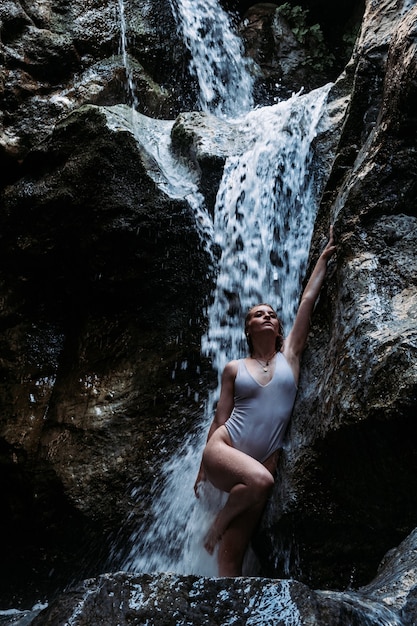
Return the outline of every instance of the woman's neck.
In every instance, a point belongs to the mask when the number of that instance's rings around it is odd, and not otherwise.
[[[253,358],[257,358],[261,360],[267,360],[273,358],[277,351],[276,346],[275,337],[273,343],[270,337],[268,338],[265,337],[265,341],[256,341],[255,345],[252,346],[252,350],[251,355]]]
[[[251,356],[252,358],[257,359],[268,362],[271,361],[276,354],[277,351],[274,346],[272,349],[270,345],[268,348],[263,349],[257,348],[252,351]]]

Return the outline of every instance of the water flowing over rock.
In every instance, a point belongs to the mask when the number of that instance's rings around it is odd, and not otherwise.
[[[8,0],[0,5],[1,80],[0,333],[0,465],[2,557],[0,619],[3,624],[191,624],[198,623],[386,625],[411,626],[417,622],[416,499],[417,299],[416,130],[417,8],[411,0],[344,3],[338,18],[333,3],[303,3],[305,14],[293,3],[279,8],[275,3],[197,2],[174,0],[116,1]],[[171,470],[176,472],[176,514],[188,523],[190,492],[206,429],[201,416],[210,415],[217,391],[217,369],[241,347],[240,320],[246,304],[243,283],[248,277],[245,226],[256,232],[258,200],[266,216],[257,246],[264,251],[257,294],[280,299],[293,227],[288,217],[277,227],[283,197],[294,207],[312,207],[294,283],[296,290],[326,240],[329,222],[334,221],[339,248],[315,311],[290,430],[277,473],[275,489],[257,533],[244,578],[218,579],[212,571],[182,571],[188,552],[157,564],[151,572],[143,538],[171,487]],[[308,126],[315,104],[280,126],[289,103],[279,101],[303,87],[306,102],[327,85],[322,126]],[[294,139],[296,127],[311,145],[291,184],[285,182],[290,148],[273,146],[281,132]],[[248,167],[258,183],[241,170],[272,115],[278,115],[263,159]],[[277,167],[274,188],[257,193],[261,170]],[[324,63],[312,63],[311,43],[323,36]],[[174,523],[165,539],[183,552],[183,538]],[[347,43],[362,21],[351,58],[345,68]],[[222,255],[222,223],[230,228],[230,251]],[[252,197],[252,209],[242,225],[240,205]],[[226,182],[240,180],[240,195]],[[235,343],[225,346],[228,328]],[[227,64],[217,51],[227,47]],[[225,313],[213,321],[213,307]],[[192,524],[206,523],[197,515]],[[205,36],[211,51],[204,53]]]

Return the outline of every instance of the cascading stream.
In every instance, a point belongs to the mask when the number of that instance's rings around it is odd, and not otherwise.
[[[171,6],[186,45],[191,55],[190,69],[192,74],[196,76],[199,87],[199,100],[202,111],[209,112],[221,117],[235,117],[250,110],[253,105],[252,91],[253,80],[249,70],[249,61],[244,57],[242,42],[233,31],[229,16],[220,6],[218,0],[170,0]]]
[[[203,351],[211,356],[214,365],[220,373],[228,360],[247,353],[242,324],[247,310],[257,302],[269,302],[277,309],[287,332],[294,319],[302,280],[306,267],[309,248],[316,211],[314,180],[309,168],[312,155],[311,144],[316,134],[330,86],[329,85],[303,96],[297,96],[273,106],[255,110],[239,121],[244,127],[252,145],[244,154],[227,159],[216,202],[214,230],[215,241],[222,251],[214,301],[209,310],[209,330],[203,341]]]
[[[227,159],[216,202],[214,224],[215,242],[222,250],[214,299],[209,311],[209,329],[202,343],[202,351],[210,356],[219,374],[227,361],[245,354],[242,320],[247,308],[258,301],[269,301],[277,307],[287,330],[293,319],[307,260],[316,207],[313,190],[314,180],[309,170],[312,141],[316,134],[329,88],[328,85],[307,95],[294,97],[285,102],[251,112],[234,123],[244,126],[250,148],[243,154]],[[189,438],[180,452],[163,467],[163,485],[153,485],[152,506],[146,524],[131,537],[132,550],[122,566],[126,569],[141,572],[173,571],[184,574],[216,575],[215,559],[207,554],[202,545],[203,537],[225,496],[206,484],[200,501],[195,499],[193,486],[218,390],[208,398],[198,434]]]
[[[193,66],[202,87],[202,106],[236,126],[245,136],[246,152],[227,158],[216,201],[212,241],[223,250],[219,261],[217,284],[209,313],[209,329],[202,342],[202,351],[210,356],[219,376],[227,360],[246,354],[242,323],[248,307],[260,301],[268,301],[277,308],[287,330],[293,320],[305,268],[316,211],[314,180],[309,168],[312,156],[311,145],[322,117],[329,86],[269,107],[251,110],[251,83],[246,62],[228,21],[215,0],[205,1],[171,0],[193,58]],[[122,565],[124,569],[139,572],[169,571],[182,574],[217,575],[215,557],[210,557],[203,548],[203,538],[216,512],[226,496],[205,483],[201,499],[194,498],[193,486],[219,389],[207,398],[197,435],[190,436],[176,456],[167,462],[161,471],[162,481],[153,485],[151,497],[152,506],[143,525],[131,536],[131,550]],[[185,176],[182,163],[176,166],[169,149],[169,132],[151,132],[151,120],[141,117],[147,127],[146,136],[155,138],[145,147],[152,160],[151,175],[164,191],[174,197],[184,194],[196,209],[196,220],[206,215],[194,183],[183,189]],[[132,500],[141,494],[131,493]],[[224,74],[230,66],[230,74]]]
[[[120,50],[126,74],[126,89],[128,97],[132,104],[133,109],[137,109],[138,105],[138,101],[134,82],[132,69],[130,63],[127,51],[127,41],[125,11],[125,5],[124,0],[118,0],[119,17],[120,27]]]

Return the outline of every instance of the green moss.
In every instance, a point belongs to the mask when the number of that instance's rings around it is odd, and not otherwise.
[[[307,55],[303,63],[304,66],[316,71],[322,71],[331,68],[335,62],[335,57],[329,50],[326,45],[321,27],[319,24],[308,25],[307,21],[308,11],[297,5],[293,7],[288,1],[277,8],[277,13],[287,21],[298,43],[305,48]]]

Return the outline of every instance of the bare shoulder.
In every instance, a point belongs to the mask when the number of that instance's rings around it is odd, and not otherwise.
[[[227,363],[223,370],[221,384],[220,404],[227,397],[232,403],[234,386],[238,368],[238,361],[234,360]]]
[[[223,376],[226,378],[235,378],[238,370],[238,360],[233,360],[229,362],[228,362],[224,368],[223,372]]]

